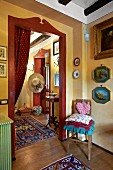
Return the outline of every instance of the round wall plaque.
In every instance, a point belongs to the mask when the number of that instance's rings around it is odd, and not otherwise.
[[[75,66],[79,66],[80,62],[80,57],[79,59],[78,57],[74,59],[74,64]]]
[[[80,75],[79,70],[75,70],[73,73],[73,77],[75,78],[79,78]]]

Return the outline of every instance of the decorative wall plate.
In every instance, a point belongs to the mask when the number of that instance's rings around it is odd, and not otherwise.
[[[80,75],[79,70],[75,70],[73,73],[73,77],[75,78],[79,78]]]
[[[80,62],[80,59],[78,57],[74,59],[74,64],[75,66],[79,66]]]
[[[92,93],[93,96],[92,97],[95,102],[103,104],[109,101],[110,101],[110,90],[105,87],[96,87],[93,91],[93,95]]]
[[[101,67],[97,67],[94,71],[93,79],[97,82],[103,83],[107,81],[109,78],[110,80],[110,69],[105,66],[99,66]]]

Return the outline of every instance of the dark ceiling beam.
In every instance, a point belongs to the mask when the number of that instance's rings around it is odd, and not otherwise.
[[[66,5],[72,0],[58,0],[58,2],[64,5]]]
[[[100,8],[104,6],[112,1],[113,1],[113,0],[99,0],[92,5],[84,10],[85,17],[86,16],[87,16]]]
[[[51,37],[48,35],[42,35],[37,38],[31,43],[30,42],[30,46],[31,48],[38,44],[39,44],[49,38]]]

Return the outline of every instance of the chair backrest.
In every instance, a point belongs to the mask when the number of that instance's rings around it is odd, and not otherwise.
[[[77,113],[79,113],[76,107],[76,104],[79,103],[85,103],[90,105],[90,109],[87,113],[86,115],[90,115],[91,117],[91,100],[87,99],[75,99],[77,100],[72,100],[72,114]]]

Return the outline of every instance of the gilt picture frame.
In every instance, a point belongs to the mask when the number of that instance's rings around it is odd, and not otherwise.
[[[102,59],[106,58],[113,57],[113,18],[111,18],[94,26],[94,47],[95,45],[94,50],[94,58],[95,60]]]

